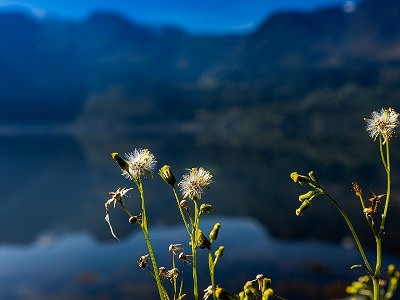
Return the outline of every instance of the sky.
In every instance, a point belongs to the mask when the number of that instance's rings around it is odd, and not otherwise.
[[[270,15],[277,11],[298,10],[311,10],[329,6],[341,6],[353,1],[343,0],[0,0],[0,11],[15,9],[30,11],[39,18],[48,17],[56,17],[66,19],[81,19],[86,18],[95,11],[110,11],[119,13],[140,23],[155,25],[173,25],[187,30],[194,33],[233,33],[248,32],[255,28]]]

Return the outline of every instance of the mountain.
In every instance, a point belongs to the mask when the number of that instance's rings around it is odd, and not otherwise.
[[[395,99],[399,96],[400,70],[400,2],[393,0],[368,0],[360,3],[354,13],[346,13],[340,8],[332,8],[308,13],[284,12],[270,17],[256,30],[249,35],[215,36],[195,36],[176,28],[152,28],[140,25],[108,12],[99,12],[80,22],[70,22],[51,19],[40,20],[21,13],[0,13],[0,92],[0,122],[4,124],[38,123],[65,123],[105,125],[118,123],[125,124],[160,123],[180,121],[211,124],[230,114],[232,109],[251,114],[249,122],[259,118],[255,112],[264,110],[269,111],[278,104],[288,103],[284,109],[296,108],[305,113],[317,96],[322,98],[317,103],[322,106],[341,105],[350,101],[347,97],[358,98],[367,96],[358,107],[370,108],[380,104],[382,98]]]

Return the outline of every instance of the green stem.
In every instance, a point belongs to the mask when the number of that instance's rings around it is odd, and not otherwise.
[[[376,264],[374,276],[378,278],[378,280],[379,280],[381,268],[382,263],[382,259],[381,242],[381,238],[379,237],[375,237],[376,243]]]
[[[389,205],[390,200],[391,186],[391,172],[390,159],[389,140],[387,140],[386,143],[386,164],[387,182],[387,186],[386,199],[385,203],[384,212],[382,216],[382,220],[379,232],[379,236],[381,237],[383,233]]]
[[[148,233],[148,228],[146,211],[145,204],[145,200],[142,182],[141,178],[134,182],[136,183],[140,194],[141,199],[142,213],[142,226],[141,226],[144,236],[146,244],[148,249],[149,255],[151,260],[155,278],[159,294],[161,300],[169,299],[168,295],[163,287],[159,276],[159,272],[155,257]]]
[[[382,163],[386,171],[387,171],[388,167],[387,165],[387,161],[385,161],[385,159],[383,149],[382,136],[380,136],[379,144],[380,146],[380,154]],[[389,141],[385,142],[388,144]]]
[[[194,300],[198,300],[198,290],[197,269],[197,240],[198,220],[198,205],[196,200],[194,200],[195,211],[194,216],[193,229],[191,237],[192,255],[192,264],[193,284],[193,288]]]
[[[369,262],[367,258],[361,243],[355,230],[348,216],[338,203],[334,198],[324,191],[324,193],[331,201],[339,211],[345,220],[352,234],[365,265],[368,270],[370,274],[373,274],[373,271]]]
[[[211,250],[209,250],[208,258],[209,268],[210,278],[211,282],[212,290],[213,299],[216,300],[215,291],[215,283],[214,274],[215,266],[213,262],[213,259]]]
[[[377,277],[373,276],[372,278],[373,286],[373,299],[376,300],[380,300],[380,294],[379,279]]]
[[[173,298],[176,299],[177,289],[177,284],[176,279],[174,276],[173,281],[174,294]],[[172,267],[174,270],[176,266],[175,261],[175,256],[172,252]]]
[[[189,235],[190,235],[190,231],[189,226],[188,224],[185,216],[181,206],[180,203],[179,198],[176,191],[175,187],[172,187],[175,198],[181,215],[181,217],[184,223],[186,229]]]

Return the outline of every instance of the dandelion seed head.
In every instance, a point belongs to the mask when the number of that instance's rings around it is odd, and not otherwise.
[[[183,198],[188,198],[192,200],[196,200],[201,199],[205,188],[206,188],[213,182],[212,178],[212,174],[208,171],[201,167],[197,168],[188,169],[189,172],[187,174],[183,175],[182,180],[178,185],[179,186],[183,196]]]
[[[390,140],[394,133],[395,128],[399,125],[399,114],[392,108],[385,109],[383,107],[379,112],[377,111],[372,112],[371,117],[364,120],[367,122],[366,130],[369,134],[371,138],[375,141],[378,136],[382,136],[385,144],[389,140]]]
[[[125,154],[125,157],[129,166],[129,172],[124,170],[122,174],[123,175],[128,178],[134,179],[135,180],[141,177],[146,176],[151,176],[155,168],[157,162],[154,155],[146,148],[142,149],[134,149],[134,151],[130,153]]]

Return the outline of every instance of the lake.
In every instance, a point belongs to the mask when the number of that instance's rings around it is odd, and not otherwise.
[[[67,131],[17,131],[0,135],[2,165],[0,179],[3,187],[0,216],[0,297],[7,299],[69,299],[73,298],[116,299],[153,299],[155,286],[149,274],[139,269],[135,263],[147,251],[139,229],[128,223],[125,215],[119,210],[111,212],[113,226],[121,241],[113,239],[104,220],[104,203],[109,197],[107,193],[121,187],[130,187],[131,183],[120,175],[120,171],[109,154],[116,151],[122,153],[141,147],[147,147],[156,155],[159,167],[169,163],[178,179],[188,168],[202,166],[213,173],[215,181],[205,195],[204,202],[213,204],[213,212],[200,222],[204,232],[208,232],[216,221],[220,221],[222,226],[217,244],[226,245],[225,253],[216,269],[216,283],[233,292],[239,291],[245,282],[260,273],[272,278],[274,290],[290,299],[326,299],[344,296],[343,291],[347,283],[361,275],[362,271],[350,270],[350,266],[361,262],[344,222],[330,202],[322,197],[316,199],[311,208],[298,218],[293,214],[298,205],[297,195],[308,191],[290,181],[289,174],[293,171],[306,172],[313,169],[327,188],[347,210],[370,250],[368,255],[374,255],[373,244],[358,201],[351,190],[351,183],[357,179],[366,192],[384,193],[384,173],[379,163],[376,146],[366,134],[356,138],[345,136],[336,140],[329,136],[288,136],[243,140],[233,135],[220,135],[213,133],[173,133],[151,132],[145,133],[129,132],[73,134]],[[181,242],[186,250],[190,250],[171,191],[157,175],[145,180],[144,186],[147,199],[150,233],[160,265],[170,268],[171,260],[167,245]],[[400,166],[399,147],[395,145],[393,151],[393,197],[386,236],[384,240],[385,264],[400,261],[398,228],[400,212],[398,171]],[[206,252],[200,254],[200,289],[208,286]],[[126,202],[133,212],[140,207],[138,195],[134,193]],[[186,285],[191,276],[186,271]]]

